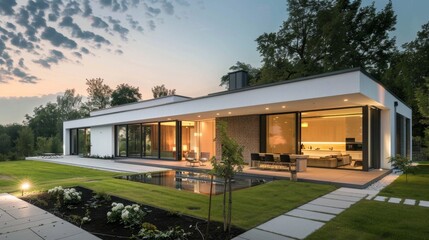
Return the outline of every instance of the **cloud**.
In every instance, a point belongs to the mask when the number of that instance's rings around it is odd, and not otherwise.
[[[0,3],[0,14],[9,15],[13,15],[14,13],[14,9],[13,9],[17,4],[15,0],[1,0]]]
[[[88,49],[84,47],[81,47],[81,52],[85,54],[89,54],[90,53]]]
[[[89,31],[82,31],[82,30],[77,24],[73,22],[73,19],[69,16],[65,16],[59,25],[62,27],[67,27],[72,29],[72,36],[86,40],[94,40],[95,42],[110,45],[110,41],[101,36]]]
[[[41,11],[40,10],[38,15],[33,15],[33,20],[31,25],[35,27],[37,30],[37,28],[46,27],[47,25],[46,26],[46,21],[44,17],[44,13],[45,12]]]
[[[149,20],[148,23],[149,28],[150,28],[152,31],[156,29],[156,25],[154,21],[153,20]]]
[[[67,3],[62,13],[63,15],[68,16],[72,16],[77,14],[83,11],[80,8],[80,3],[73,0]]]
[[[24,62],[24,59],[22,58],[20,58],[18,64],[21,68],[28,70],[29,69],[25,66]]]
[[[172,3],[166,0],[163,0],[162,3],[162,8],[164,11],[165,12],[170,15],[173,15],[174,13],[174,7]]]
[[[100,4],[104,7],[108,7],[112,9],[112,11],[117,12],[117,11],[121,11],[123,12],[128,10],[129,1],[127,0],[122,0],[120,4],[118,1],[119,0],[100,0]]]
[[[50,56],[46,58],[37,60],[33,60],[33,62],[39,64],[44,67],[46,68],[50,68],[52,64],[58,64],[59,62],[67,59],[61,51],[53,50],[50,51]]]
[[[137,20],[134,20],[132,16],[131,15],[127,15],[127,20],[129,23],[132,29],[136,30],[140,32],[143,32],[143,28]]]
[[[176,2],[180,5],[187,7],[191,5],[190,4],[188,1],[184,0],[176,0]]]
[[[78,52],[73,52],[72,54],[77,57],[81,59],[82,58],[82,54]]]
[[[91,15],[92,15],[93,12],[91,7],[90,5],[90,1],[88,0],[84,0],[83,6],[84,5],[83,15],[81,16],[86,17],[87,17]]]
[[[118,20],[113,19],[110,15],[108,18],[108,19],[111,24],[113,24],[113,31],[117,32],[121,35],[122,39],[127,40],[127,35],[129,32],[130,31],[126,28],[120,25],[120,21]]]
[[[16,26],[13,24],[9,22],[7,22],[6,25],[7,28],[14,30],[16,30]]]
[[[25,39],[21,33],[17,33],[11,40],[11,44],[21,49],[27,49],[25,50],[30,51],[34,49],[34,45],[30,42]]]
[[[71,39],[68,38],[62,34],[58,32],[53,28],[51,27],[46,27],[44,31],[41,36],[41,38],[49,41],[53,45],[58,47],[60,46],[71,49],[75,49],[77,47],[77,43]]]
[[[109,25],[99,17],[93,16],[92,18],[92,22],[91,26],[97,28],[108,28]]]
[[[123,53],[123,51],[119,49],[117,49],[116,51],[115,49],[115,54],[120,55],[124,54]]]
[[[12,72],[14,76],[15,76],[21,79],[18,81],[25,83],[35,83],[40,79],[36,77],[28,74],[17,68],[15,68]]]

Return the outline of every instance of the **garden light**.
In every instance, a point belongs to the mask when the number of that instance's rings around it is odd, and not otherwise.
[[[21,186],[22,193],[22,197],[24,195],[24,191],[29,189],[30,188],[30,184],[28,182],[24,182]]]

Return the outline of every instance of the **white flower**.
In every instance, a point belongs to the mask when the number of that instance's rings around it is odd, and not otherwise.
[[[84,222],[89,221],[91,220],[87,217],[83,217],[82,219]]]
[[[129,215],[129,212],[127,210],[123,210],[121,216],[122,219],[127,219]]]
[[[139,210],[139,207],[137,206],[132,209],[136,212],[140,211]]]
[[[113,213],[109,211],[108,213],[107,211],[107,217],[108,217]]]

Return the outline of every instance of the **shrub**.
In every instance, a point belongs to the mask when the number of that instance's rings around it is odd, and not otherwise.
[[[118,221],[127,227],[134,227],[139,225],[142,223],[143,219],[146,214],[141,208],[138,204],[134,204],[125,206],[121,203],[112,203],[112,209],[107,214],[108,222],[118,222]]]
[[[162,240],[187,240],[189,235],[191,235],[191,233],[189,232],[185,232],[185,230],[178,226],[177,226],[173,228],[169,228],[169,230],[163,231],[158,230],[156,229],[152,229],[144,228],[144,227],[139,231],[138,236],[141,239]]]
[[[390,157],[389,163],[392,163],[392,166],[396,169],[397,169],[401,171],[405,174],[406,178],[406,182],[408,182],[408,173],[413,173],[414,175],[414,171],[415,167],[412,164],[412,160],[404,156],[398,154],[394,157]]]
[[[78,203],[81,201],[81,197],[82,193],[81,192],[77,192],[76,189],[72,188],[62,188],[62,186],[58,186],[48,190],[48,193],[50,196],[58,201],[60,205],[65,205],[67,206]]]

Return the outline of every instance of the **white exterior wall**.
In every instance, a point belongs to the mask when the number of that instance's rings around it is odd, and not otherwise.
[[[112,126],[99,126],[95,127],[91,127],[91,155],[106,156],[110,156],[114,155],[114,127]]]
[[[63,154],[66,155],[70,155],[70,130],[64,128],[63,131]]]
[[[380,150],[381,167],[387,169],[391,168],[391,164],[389,162],[389,157],[393,156],[397,153],[396,146],[396,138],[395,140],[396,132],[395,122],[396,120],[396,112],[408,118],[412,121],[412,110],[402,102],[389,92],[380,84],[370,79],[369,77],[362,73],[361,73],[361,93],[373,99],[382,105],[381,118],[381,152]],[[411,123],[410,125],[410,135],[412,135]],[[399,105],[395,108],[395,102]],[[410,146],[410,150],[412,153],[412,146]],[[409,137],[412,139],[412,136]]]

